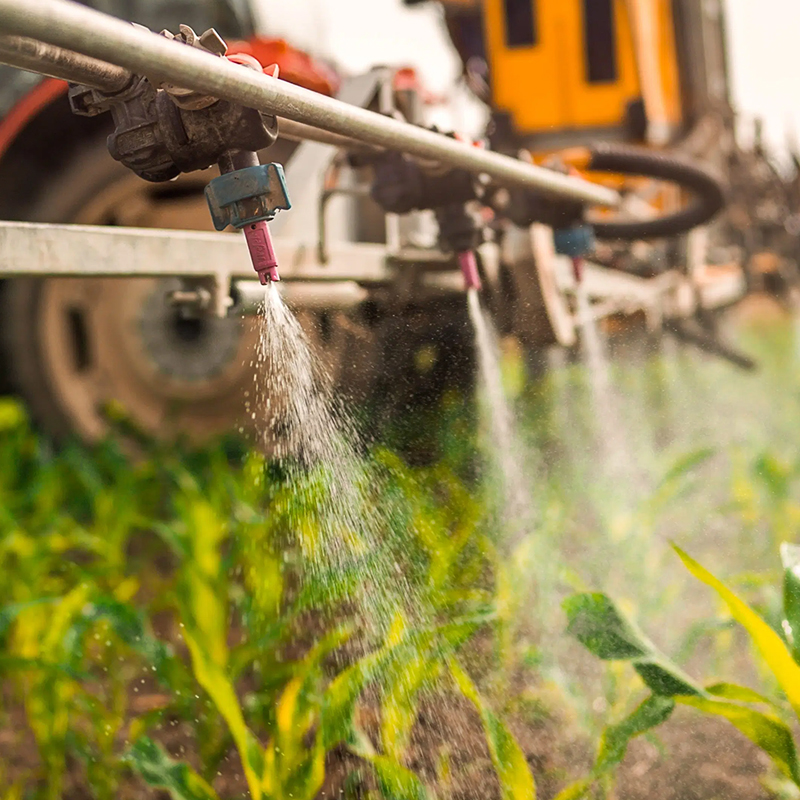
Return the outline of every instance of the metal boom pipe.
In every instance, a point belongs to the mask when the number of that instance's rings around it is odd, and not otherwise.
[[[124,88],[131,81],[132,74],[122,67],[27,37],[0,34],[0,63],[7,63],[13,66],[72,82],[85,84],[104,91],[115,92]]]
[[[616,191],[580,179],[563,175],[496,153],[479,149],[434,132],[359,108],[239,66],[196,48],[192,48],[67,0],[0,0],[0,31],[33,38],[124,67],[132,72],[165,81],[376,146],[400,151],[477,173],[484,173],[499,183],[535,189],[550,195],[594,205],[617,207],[622,200]]]
[[[22,36],[0,34],[0,64],[36,72],[72,83],[78,83],[109,92],[119,91],[125,87],[133,75],[125,68],[60,47]],[[281,136],[297,141],[309,140],[349,149],[371,149],[359,141],[279,117]]]

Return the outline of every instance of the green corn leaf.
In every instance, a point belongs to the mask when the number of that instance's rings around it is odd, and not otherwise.
[[[660,485],[663,486],[687,475],[699,466],[715,455],[716,451],[712,448],[699,448],[684,455],[677,460],[663,477]]]
[[[368,759],[375,770],[383,796],[387,800],[430,800],[431,796],[428,790],[416,775],[389,757],[376,755]]]
[[[218,800],[218,796],[211,786],[187,764],[171,759],[161,746],[147,737],[141,737],[135,742],[126,755],[126,759],[135,772],[150,786],[168,791],[174,800]]]
[[[715,590],[728,607],[732,615],[747,631],[754,645],[767,664],[786,695],[796,714],[800,715],[800,666],[795,662],[786,646],[777,633],[739,597],[708,571],[677,546],[672,545],[691,574]]]
[[[783,543],[780,550],[784,573],[783,601],[784,609],[784,617],[782,625],[784,632],[792,650],[792,654],[796,662],[800,665],[800,546]]]
[[[694,696],[695,697],[677,697],[676,701],[681,704],[693,707],[703,712],[725,718],[768,755],[780,770],[797,785],[800,786],[800,771],[796,750],[791,731],[778,717],[732,703]]]
[[[754,472],[764,483],[773,499],[782,500],[788,496],[791,479],[791,467],[771,454],[763,454],[756,461],[754,465]]]
[[[314,730],[318,719],[318,707],[309,692],[313,682],[308,680],[309,676],[301,674],[290,680],[284,689],[275,707],[276,716],[273,736],[265,752],[262,785],[264,796],[270,798],[284,797],[315,798],[325,780],[325,753],[320,737]]]
[[[488,707],[471,679],[454,658],[449,660],[450,671],[460,691],[475,707],[481,718],[491,758],[501,786],[501,796],[503,800],[534,800],[536,793],[534,780],[522,751],[511,733],[502,722]]]
[[[587,794],[598,779],[622,762],[630,742],[635,738],[659,726],[669,718],[675,706],[675,699],[654,694],[646,699],[626,718],[618,724],[607,727],[602,735],[597,757],[591,775],[568,786],[557,795],[555,800],[578,800]]]
[[[362,691],[367,684],[381,676],[396,663],[401,668],[422,652],[430,653],[432,658],[442,663],[471,637],[481,627],[494,619],[492,614],[478,614],[473,616],[458,619],[441,626],[409,631],[405,629],[405,622],[400,625],[401,632],[377,652],[359,661],[339,674],[326,689],[322,706],[322,738],[326,751],[351,735],[353,713]]]
[[[81,658],[83,651],[83,640],[90,626],[100,620],[104,620],[119,638],[123,642],[144,657],[159,672],[171,655],[169,649],[148,631],[144,615],[137,609],[131,605],[121,602],[110,596],[101,596],[94,598],[81,609],[81,613],[65,636],[64,641],[65,651],[74,657]]]
[[[582,779],[571,784],[564,788],[555,796],[554,800],[581,800],[591,789],[594,785],[596,779],[591,778]]]
[[[263,752],[247,726],[242,710],[233,686],[215,659],[207,655],[189,630],[184,628],[184,638],[190,652],[194,674],[197,681],[210,696],[215,706],[227,724],[241,757],[244,772],[253,800],[261,800],[262,794],[260,777],[263,772]]]
[[[421,690],[433,682],[439,670],[439,664],[429,657],[429,651],[421,651],[404,663],[394,676],[393,680],[383,687],[381,707],[381,744],[384,753],[398,762],[402,759],[406,750],[417,715],[417,699]]]
[[[663,656],[639,629],[622,614],[611,599],[601,593],[587,593],[570,596],[563,604],[569,620],[567,632],[575,637],[596,656],[604,660],[628,660],[649,688],[656,694],[668,697],[678,694],[699,694],[703,691],[676,665]]]
[[[387,647],[362,659],[343,671],[331,682],[324,694],[322,708],[322,740],[324,748],[328,750],[351,735],[353,714],[359,698],[365,686],[379,674],[387,665],[396,647]]]
[[[684,695],[702,694],[702,689],[698,686],[674,664],[659,654],[655,654],[652,658],[636,660],[633,664],[635,670],[653,693],[665,697],[671,697],[679,694]]]
[[[404,767],[397,761],[387,756],[377,754],[368,739],[362,732],[354,731],[348,746],[351,751],[369,763],[374,769],[384,800],[433,800],[431,795],[427,788],[415,774]]]
[[[605,660],[629,660],[644,657],[650,654],[653,648],[645,636],[621,614],[613,602],[606,595],[598,593],[585,593],[570,596],[564,601],[563,606],[569,621],[567,632],[574,637],[598,658]]]
[[[380,676],[398,659],[402,662],[413,657],[421,643],[419,636],[402,635],[399,641],[387,645],[380,650],[362,659],[343,671],[330,683],[325,692],[322,705],[322,737],[323,745],[327,751],[352,735],[352,723],[354,711],[359,698],[366,685]],[[428,636],[427,649],[431,646],[430,636]]]
[[[707,694],[737,702],[766,704],[772,705],[771,701],[751,689],[737,685],[728,683],[719,683],[704,687]]]
[[[602,736],[597,759],[593,772],[595,778],[608,771],[622,761],[630,741],[665,722],[671,714],[675,706],[675,702],[672,698],[653,694],[643,702],[623,721],[606,729]]]

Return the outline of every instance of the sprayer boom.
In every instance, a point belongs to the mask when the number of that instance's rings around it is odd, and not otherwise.
[[[481,150],[429,130],[350,105],[229,62],[197,47],[186,47],[166,38],[67,0],[0,0],[0,33],[24,36],[122,67],[133,73],[181,87],[185,90],[235,103],[380,148],[397,150],[476,173],[484,173],[500,184],[535,189],[555,197],[570,198],[584,203],[615,208],[621,201],[617,192],[581,179],[566,176],[496,153]],[[15,57],[8,47],[0,49],[0,60],[15,65]],[[24,68],[32,69],[29,58]]]

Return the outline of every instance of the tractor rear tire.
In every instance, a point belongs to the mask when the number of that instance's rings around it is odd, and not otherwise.
[[[155,437],[174,432],[201,439],[227,430],[244,412],[244,394],[252,385],[252,355],[256,337],[252,323],[235,319],[182,321],[165,301],[168,279],[45,278],[8,280],[1,297],[2,345],[13,388],[25,401],[41,430],[59,440],[74,434],[92,442],[108,434],[108,411],[116,404],[136,429]],[[147,184],[110,158],[102,138],[79,147],[67,161],[65,167],[41,186],[18,188],[28,191],[26,217],[32,221],[199,229],[211,227],[202,193],[203,176],[189,176],[170,184]]]

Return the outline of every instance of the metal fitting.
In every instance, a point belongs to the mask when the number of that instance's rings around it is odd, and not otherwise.
[[[230,225],[240,230],[253,223],[271,221],[278,210],[289,210],[291,206],[283,167],[275,162],[264,165],[252,166],[224,174],[210,181],[205,190],[206,197],[215,228],[221,231]]]
[[[181,173],[204,169],[219,161],[227,151],[257,151],[270,146],[278,137],[277,118],[241,105],[168,84],[158,84],[143,76],[135,76],[130,85],[119,92],[111,93],[80,85],[71,87],[69,95],[73,113],[90,117],[110,110],[116,129],[107,142],[112,156],[145,180],[158,182],[172,179]],[[178,37],[163,31],[168,37],[221,56],[228,48],[213,28],[198,37],[189,26],[181,26]]]
[[[588,225],[578,225],[568,228],[564,228],[554,231],[554,240],[556,253],[574,258],[584,258],[594,251],[596,243],[594,229]]]

